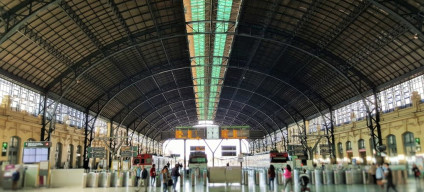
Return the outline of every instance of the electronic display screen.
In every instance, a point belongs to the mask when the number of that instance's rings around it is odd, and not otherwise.
[[[23,163],[37,163],[43,161],[48,161],[48,148],[24,148],[23,155]]]

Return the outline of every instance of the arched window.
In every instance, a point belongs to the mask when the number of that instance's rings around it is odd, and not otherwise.
[[[8,156],[8,160],[10,164],[18,164],[19,158],[20,142],[20,138],[16,136],[12,136],[11,139],[9,147]]]
[[[366,155],[366,151],[364,139],[360,139],[359,141],[358,139],[358,149],[359,155],[362,160],[362,163],[365,164],[367,163]]]
[[[351,151],[352,150],[352,146],[351,141],[347,141],[346,144],[346,151]]]
[[[416,151],[415,147],[416,147],[414,138],[414,134],[410,132],[405,132],[407,133],[403,134],[403,139],[405,150],[405,155],[408,156],[414,156]]]
[[[68,168],[72,168],[72,164],[74,156],[73,158],[74,148],[74,147],[71,143],[68,147],[68,151],[66,152],[68,152],[67,156]]]
[[[339,142],[338,145],[338,152],[339,158],[343,158],[343,147],[341,142]]]
[[[365,143],[363,139],[360,139],[358,142],[358,147],[359,151],[364,150],[365,150]]]
[[[56,147],[55,156],[55,161],[56,159],[55,164],[56,168],[61,168],[61,164],[62,150],[62,145],[61,143],[57,143]]]
[[[77,147],[76,156],[76,168],[80,168],[81,167],[82,157],[82,148],[79,144]]]
[[[387,143],[388,155],[391,156],[397,156],[397,150],[396,141],[396,137],[393,135],[388,135],[387,138]]]

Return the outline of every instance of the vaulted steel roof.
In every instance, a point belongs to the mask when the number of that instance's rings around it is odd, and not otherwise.
[[[230,53],[228,57],[222,57],[225,74],[217,100],[214,122],[224,125],[246,124],[255,129],[271,132],[348,100],[400,82],[422,73],[424,64],[423,5],[419,1],[337,0],[269,0],[265,1],[243,0],[234,2],[241,8],[232,10],[232,24],[235,28],[221,33],[233,36],[232,44],[225,48]],[[185,14],[185,8],[182,0],[151,0],[135,1],[113,0],[90,1],[82,0],[1,0],[0,5],[0,74],[28,86],[86,109],[155,138],[160,130],[170,130],[176,126],[197,124],[199,107],[196,103],[192,73],[193,68],[189,45],[196,32],[188,32]],[[212,39],[216,37],[215,30],[203,31]],[[208,8],[217,11],[217,1],[213,0]],[[211,45],[205,50],[212,52]]]

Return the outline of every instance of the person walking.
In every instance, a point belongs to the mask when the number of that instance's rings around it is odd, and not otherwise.
[[[138,167],[137,172],[137,174],[140,170],[139,177],[140,180],[141,178],[143,184],[141,184],[141,180],[139,184],[137,180],[137,189],[134,191],[140,191],[141,187],[144,187],[144,191],[147,191],[147,186],[148,188],[147,181],[148,173],[144,166],[143,164],[140,169],[140,167]]]
[[[161,172],[162,176],[163,190],[163,192],[167,192],[168,190],[168,183],[171,178],[169,173],[168,168],[166,165],[162,170]]]
[[[175,192],[176,190],[176,186],[178,181],[178,177],[180,177],[181,176],[179,172],[179,166],[177,163],[174,168],[172,170],[171,175],[173,182],[173,191]]]
[[[274,179],[276,174],[275,173],[275,167],[272,165],[271,164],[268,170],[269,186],[269,190],[273,190],[274,186]]]
[[[376,169],[376,181],[377,185],[381,187],[383,189],[384,189],[384,185],[383,181],[384,177],[384,171],[381,165],[382,164],[379,164]]]
[[[291,191],[292,179],[292,174],[291,172],[292,170],[290,165],[286,165],[286,168],[284,170],[284,175],[285,181],[284,188],[286,192],[287,190],[287,185],[289,185],[288,191]]]
[[[151,185],[151,186],[155,186],[156,177],[156,173],[155,164],[153,164],[151,169],[150,170]]]
[[[396,186],[394,185],[393,180],[392,172],[390,168],[389,169],[389,165],[388,163],[384,163],[385,171],[385,178],[387,181],[387,190],[386,188],[387,192],[388,192],[391,187],[395,192],[397,192]]]

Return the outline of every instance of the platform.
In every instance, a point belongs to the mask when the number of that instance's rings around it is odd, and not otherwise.
[[[263,181],[260,185],[256,185],[252,184],[248,186],[236,184],[211,184],[207,187],[203,186],[203,182],[201,180],[194,188],[191,184],[187,179],[184,186],[177,189],[178,192],[268,192],[268,186],[265,186]],[[310,187],[311,191],[318,192],[341,192],[339,191],[348,192],[380,192],[386,190],[381,190],[381,188],[375,185],[367,185],[358,184],[354,185],[323,185],[317,186],[313,185]],[[127,187],[105,188],[85,188],[73,187],[71,188],[46,188],[34,189],[30,188],[21,190],[18,191],[33,192],[54,192],[58,191],[65,192],[73,192],[77,191],[84,192],[133,192],[137,191],[135,187]],[[417,185],[414,179],[408,179],[407,184],[399,185],[397,187],[398,192],[420,192],[424,191],[424,181],[422,178]],[[163,191],[161,187],[154,188],[149,186],[148,191],[151,192],[161,192]],[[277,187],[271,192],[282,192],[283,185],[276,185]],[[13,192],[10,190],[4,190],[0,189],[1,192]],[[299,187],[294,189],[295,192],[300,191]],[[142,192],[145,190],[140,190]],[[169,190],[170,192],[173,190]]]

